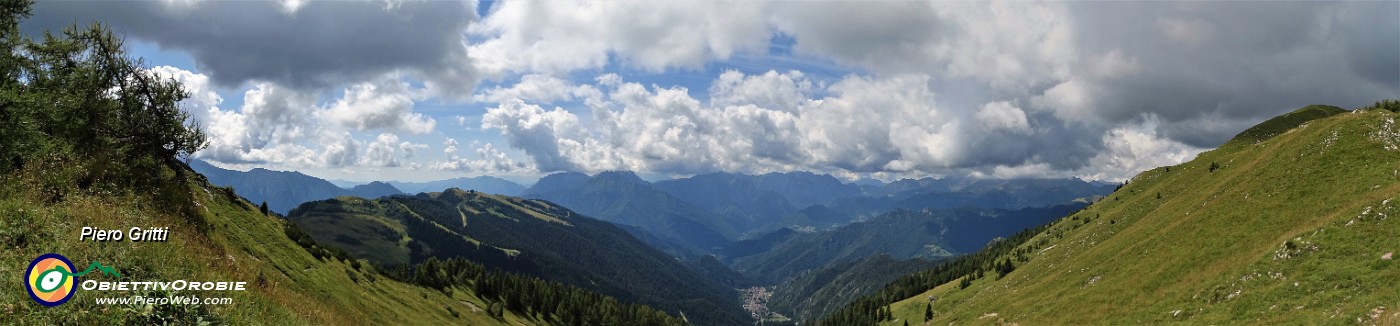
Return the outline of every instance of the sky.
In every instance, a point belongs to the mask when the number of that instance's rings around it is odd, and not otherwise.
[[[102,23],[125,38],[130,55],[143,58],[150,71],[182,82],[192,96],[183,103],[211,140],[195,157],[227,168],[293,170],[328,179],[425,181],[486,174],[525,182],[559,171],[631,170],[654,179],[723,171],[754,174],[793,171],[824,173],[851,180],[963,176],[990,178],[1042,177],[1121,181],[1149,168],[1185,162],[1256,123],[1312,103],[1354,108],[1388,98],[1400,98],[1400,2],[1203,2],[629,1],[227,1],[168,0],[164,1],[39,1],[21,30],[35,36],[76,24]]]

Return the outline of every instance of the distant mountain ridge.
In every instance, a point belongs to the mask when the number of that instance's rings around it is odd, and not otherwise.
[[[481,192],[511,196],[519,196],[526,188],[520,184],[507,180],[490,176],[478,176],[476,177],[461,177],[437,181],[421,182],[410,182],[390,181],[386,182],[408,194],[415,194],[425,192],[439,192],[451,188],[455,188],[463,190],[473,190]]]
[[[358,185],[349,189],[350,195],[365,198],[375,198],[393,195],[404,194],[399,189],[387,183],[376,181],[368,184]]]
[[[386,196],[440,191],[451,188],[512,196],[520,194],[526,188],[511,181],[490,176],[462,177],[436,181],[424,182],[376,181],[365,183],[358,183],[342,180],[330,181],[292,171],[274,171],[261,168],[255,168],[246,172],[220,168],[201,160],[190,160],[189,166],[197,172],[206,175],[212,184],[234,188],[237,193],[256,203],[267,202],[270,210],[285,215],[302,203],[344,196],[352,196],[371,199]],[[339,185],[352,185],[346,188]]]
[[[995,238],[1008,236],[1024,229],[1038,226],[1063,216],[1088,204],[1081,203],[1041,208],[1029,208],[1013,211],[977,208],[968,208],[914,211],[899,209],[865,221],[853,223],[830,231],[815,233],[780,233],[779,240],[766,243],[772,247],[749,249],[758,253],[741,257],[730,257],[733,268],[748,277],[765,284],[776,284],[804,271],[819,268],[835,262],[861,259],[883,253],[898,259],[918,258],[939,259],[977,251]]]
[[[523,192],[526,197],[546,200],[602,220],[636,227],[636,231],[649,233],[638,236],[659,248],[676,247],[671,253],[688,252],[707,252],[734,240],[739,233],[729,224],[702,208],[695,206],[656,188],[652,184],[641,179],[631,172],[608,171],[590,177],[579,173],[560,173],[544,177],[533,186]]]
[[[191,169],[206,176],[211,184],[233,188],[235,192],[256,204],[266,202],[271,211],[285,215],[297,206],[305,202],[344,196],[353,196],[365,198],[375,198],[383,196],[402,194],[399,190],[388,184],[380,182],[357,186],[348,190],[337,186],[325,180],[296,172],[278,171],[256,168],[246,172],[219,168],[201,160],[190,160],[189,165]]]
[[[827,230],[895,210],[945,209],[967,207],[1013,210],[1093,201],[1112,190],[1117,184],[1093,183],[1075,179],[1017,179],[933,178],[900,180],[886,184],[865,180],[862,185],[843,182],[835,177],[804,172],[772,173],[758,175],[718,172],[650,183],[627,171],[610,171],[591,176],[575,172],[549,174],[521,193],[524,197],[544,199],[604,220],[634,227],[631,231],[639,237],[674,254],[691,258],[707,254],[719,254],[717,246],[787,228],[815,231]]]

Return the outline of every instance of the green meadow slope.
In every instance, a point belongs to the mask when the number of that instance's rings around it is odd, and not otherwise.
[[[422,264],[429,259],[464,259],[483,265],[485,269],[521,274],[571,285],[615,298],[622,302],[644,304],[677,316],[683,314],[692,322],[702,325],[731,325],[748,323],[732,288],[710,280],[677,259],[647,245],[613,224],[587,217],[546,201],[451,189],[412,196],[393,196],[370,200],[346,197],[305,203],[292,211],[288,218],[320,242],[343,248],[352,255],[382,265]]]
[[[77,165],[51,161],[45,166],[0,176],[0,274],[18,277],[30,261],[41,254],[52,252],[67,256],[79,268],[96,261],[115,268],[122,277],[91,274],[85,278],[110,281],[195,280],[248,281],[248,291],[191,291],[180,293],[79,291],[72,300],[58,307],[42,307],[28,298],[21,282],[0,282],[0,324],[196,324],[201,321],[223,324],[462,324],[479,325],[532,324],[537,322],[506,312],[502,318],[491,317],[484,310],[489,304],[464,288],[447,295],[442,291],[400,282],[382,276],[368,264],[326,256],[318,258],[292,240],[283,229],[289,223],[274,215],[263,215],[258,208],[225,188],[210,186],[204,178],[187,169],[184,176],[175,176],[172,170],[163,171],[171,182],[149,194],[132,194],[119,190],[78,189],[71,181]],[[78,242],[82,226],[125,230],[132,227],[165,226],[171,229],[168,242]],[[94,298],[135,296],[157,297],[169,295],[229,296],[233,304],[196,306],[168,305],[97,305]]]
[[[983,266],[987,273],[961,289],[962,277],[894,303],[883,325],[1034,324],[1400,324],[1400,266],[1382,256],[1400,250],[1400,114],[1375,108],[1350,112],[1324,107],[1309,107],[1266,122],[1190,162],[1143,172],[1110,196],[1081,211],[1061,219],[993,261],[1012,261],[1015,269],[1000,278],[994,265]],[[924,320],[932,296],[933,321]]]

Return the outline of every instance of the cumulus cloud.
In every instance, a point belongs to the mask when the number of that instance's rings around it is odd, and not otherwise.
[[[420,151],[425,150],[429,147],[425,144],[418,144],[405,141],[399,144],[399,149],[403,155],[404,159],[410,159],[414,158],[416,151]]]
[[[1029,123],[1024,111],[1008,102],[1002,101],[987,103],[975,115],[982,124],[982,126],[993,130],[999,130],[1016,133],[1027,133],[1031,132]]]
[[[467,3],[354,3],[289,1],[280,3],[175,2],[130,4],[41,3],[25,29],[117,14],[109,24],[163,48],[189,52],[207,76],[159,67],[152,69],[200,88],[242,86],[244,102],[237,110],[221,109],[218,93],[197,90],[187,102],[210,131],[211,147],[200,154],[239,162],[294,161],[333,166],[412,166],[407,157],[424,153],[426,147],[385,136],[435,133],[436,119],[413,111],[414,104],[443,96],[491,106],[483,112],[436,117],[501,133],[509,150],[448,138],[442,159],[428,166],[452,171],[537,171],[622,169],[681,174],[721,170],[751,172],[802,170],[873,176],[963,173],[984,176],[1079,176],[1120,180],[1150,166],[1177,163],[1257,122],[1307,104],[1322,103],[1353,107],[1400,94],[1400,21],[1392,17],[1400,5],[1392,2],[1248,3],[880,2],[758,3],[700,2],[496,2],[479,22]],[[713,62],[767,56],[838,66],[831,71],[722,71],[704,88],[667,78],[678,72],[713,74]],[[781,39],[791,52],[769,54],[773,39]],[[326,93],[297,91],[312,88],[343,91],[326,100]],[[477,90],[477,77],[490,77],[493,87]],[[592,82],[574,79],[583,74],[599,74]],[[358,141],[352,133],[379,133]]]
[[[314,98],[306,95],[267,84],[258,84],[244,93],[243,104],[237,111],[220,109],[216,104],[222,101],[207,102],[199,97],[193,97],[184,102],[196,120],[200,121],[209,141],[208,147],[196,156],[228,163],[260,163],[273,162],[295,164],[312,164],[311,150],[294,142],[313,132]],[[168,73],[190,79],[206,78],[202,75],[170,67],[157,67]],[[213,92],[200,83],[186,83],[185,88],[193,94],[208,94]]]
[[[1078,177],[1094,180],[1122,180],[1138,173],[1155,167],[1180,164],[1196,157],[1203,149],[1195,147],[1163,137],[1156,132],[1159,123],[1155,117],[1149,116],[1144,121],[1111,129],[1103,135],[1103,151],[1089,160],[1085,168],[1081,168]]]
[[[411,111],[414,103],[408,84],[400,82],[387,82],[379,84],[364,83],[355,85],[344,90],[344,96],[323,112],[323,118],[350,128],[362,131],[367,130],[389,130],[423,134],[433,131],[436,124],[435,119]]]
[[[396,167],[429,147],[425,144],[400,141],[397,135],[385,131],[369,142],[356,139],[350,131],[381,129],[414,131],[431,130],[432,120],[413,121],[417,116],[406,109],[413,102],[401,93],[382,92],[372,84],[346,90],[346,96],[333,104],[318,105],[314,96],[268,83],[259,83],[244,92],[242,106],[236,109],[219,108],[223,101],[211,87],[208,76],[168,66],[149,68],[152,73],[181,82],[192,96],[180,103],[204,129],[209,141],[208,147],[195,155],[199,158],[227,163],[273,165],[291,167]]]
[[[347,132],[334,132],[325,134],[322,138],[324,148],[320,156],[322,165],[333,167],[341,167],[357,165],[361,159],[362,155],[360,152],[364,142],[357,141]]]
[[[771,160],[799,156],[801,148],[795,129],[795,115],[749,105],[717,108],[703,106],[700,101],[690,96],[687,89],[679,87],[649,89],[637,83],[621,83],[608,94],[608,101],[594,108],[594,119],[604,142],[619,150],[629,159],[619,163],[629,167],[641,167],[648,171],[697,172],[720,170],[749,170]],[[749,162],[738,161],[740,157],[754,160]]]
[[[719,1],[654,2],[650,1],[552,2],[496,2],[487,16],[469,30],[487,39],[470,47],[470,56],[484,73],[498,75],[513,72],[533,72],[556,73],[580,69],[601,68],[608,64],[610,55],[616,55],[626,65],[657,72],[672,67],[699,67],[709,60],[726,58],[739,51],[763,49],[769,39],[763,3]]]
[[[730,70],[721,74],[709,89],[710,105],[721,106],[753,105],[759,107],[792,111],[803,105],[816,86],[799,71],[794,70],[783,73],[771,70],[761,75],[747,76],[737,71]]]
[[[482,128],[498,130],[512,147],[522,149],[542,171],[572,170],[595,171],[621,169],[683,174],[716,171],[740,171],[841,170],[868,173],[887,171],[902,172],[968,168],[987,156],[1000,156],[999,161],[1022,162],[1021,150],[1027,146],[1010,138],[1032,134],[1025,114],[1007,102],[991,103],[982,118],[938,106],[926,75],[905,75],[887,78],[850,77],[820,91],[832,95],[820,98],[797,97],[775,101],[774,92],[722,91],[709,105],[691,96],[686,88],[647,86],[622,80],[614,74],[597,78],[607,95],[592,105],[591,125],[580,125],[580,117],[564,109],[547,110],[517,99],[488,110]],[[731,72],[713,82],[711,89],[746,89],[745,83],[761,81],[748,89],[793,90],[812,87],[796,73],[779,74],[772,71],[752,76]],[[998,122],[997,128],[966,128],[984,121]]]
[[[444,148],[443,150],[444,154],[451,155],[456,153],[458,149],[457,147],[458,143],[456,139],[448,137],[444,142]]]
[[[541,103],[553,103],[557,101],[572,100],[576,98],[597,98],[602,94],[595,88],[589,85],[577,85],[567,80],[547,75],[537,74],[528,74],[520,77],[518,82],[507,88],[497,86],[473,96],[473,100],[480,102],[501,102],[516,99]]]
[[[375,140],[367,144],[364,156],[360,158],[362,165],[372,167],[397,167],[403,164],[400,159],[412,158],[414,149],[426,148],[426,145],[416,144],[405,141],[401,142],[396,134],[388,133],[382,133],[377,136]]]
[[[488,143],[476,148],[477,159],[465,158],[453,155],[448,159],[430,164],[431,168],[444,171],[486,173],[511,173],[534,172],[527,164],[513,160],[505,153],[495,148],[493,144]]]
[[[831,86],[829,91],[837,95],[813,102],[811,107],[803,109],[801,127],[814,161],[852,171],[869,172],[887,169],[905,171],[921,166],[948,164],[959,148],[949,145],[957,124],[935,105],[934,93],[927,88],[931,77],[925,75],[901,75],[882,79],[849,77]]]
[[[495,108],[488,109],[483,116],[482,129],[498,129],[513,146],[521,149],[532,158],[537,168],[543,171],[571,170],[577,168],[569,158],[578,158],[578,152],[580,143],[569,136],[575,135],[579,126],[578,117],[560,108],[547,111],[536,105],[527,104],[520,100],[505,101]]]

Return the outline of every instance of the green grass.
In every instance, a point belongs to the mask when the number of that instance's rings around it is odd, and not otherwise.
[[[1393,126],[1400,115],[1385,110],[1370,110],[1250,130],[1264,130],[1287,124],[1298,126],[1255,142],[1232,142],[1184,164],[1145,171],[1118,191],[1085,210],[1055,222],[1051,228],[1023,244],[1035,253],[1005,278],[986,277],[959,291],[956,280],[894,304],[895,321],[882,325],[923,324],[924,305],[930,295],[941,298],[933,305],[938,316],[927,325],[1008,323],[1037,324],[1400,324],[1400,265],[1379,259],[1384,253],[1400,251],[1400,152],[1394,146],[1400,139]],[[1218,163],[1220,169],[1210,172],[1211,163]]]
[[[1265,121],[1245,130],[1227,142],[1227,145],[1244,145],[1258,143],[1288,131],[1308,122],[1314,120],[1328,117],[1349,111],[1334,106],[1322,105],[1311,105]]]
[[[35,168],[18,174],[0,176],[0,272],[19,279],[30,260],[45,252],[62,253],[79,266],[95,261],[115,267],[127,281],[168,280],[172,279],[248,281],[248,291],[174,293],[185,295],[232,297],[233,304],[188,307],[171,305],[150,307],[97,306],[93,301],[96,296],[157,295],[149,293],[79,291],[67,304],[51,308],[40,306],[28,298],[21,282],[0,282],[0,324],[147,324],[156,323],[195,324],[202,320],[220,324],[460,324],[479,325],[532,324],[538,321],[508,313],[501,321],[478,309],[486,304],[467,289],[455,289],[450,297],[442,292],[394,281],[382,276],[363,263],[356,268],[348,261],[318,260],[282,233],[285,221],[275,216],[263,216],[254,205],[232,195],[230,190],[209,185],[196,175],[175,181],[183,184],[179,191],[149,195],[97,190],[63,190],[68,173],[60,162],[46,169]],[[97,244],[77,241],[82,226],[125,230],[131,227],[170,226],[169,243],[112,242]],[[189,209],[167,209],[168,203],[156,204],[152,198],[184,198],[175,204]],[[50,202],[51,192],[63,192],[62,200]]]

